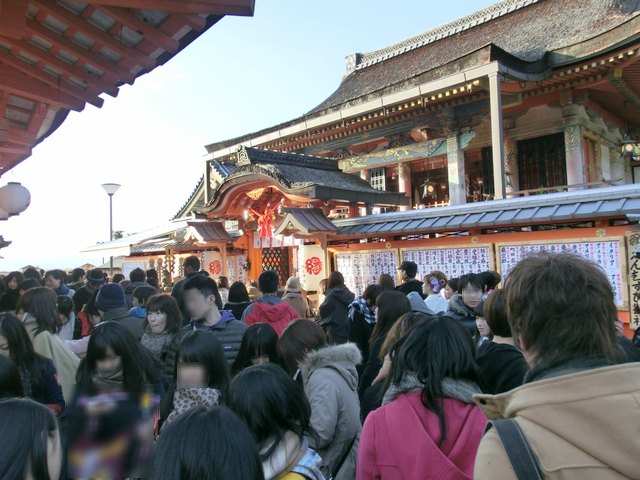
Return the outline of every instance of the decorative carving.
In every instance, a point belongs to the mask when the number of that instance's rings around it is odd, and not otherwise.
[[[580,147],[579,137],[580,135],[580,126],[570,126],[565,129],[565,147],[567,156],[572,155],[577,152]]]
[[[604,237],[608,234],[607,233],[606,229],[602,228],[600,228],[596,230],[596,236],[600,237]]]

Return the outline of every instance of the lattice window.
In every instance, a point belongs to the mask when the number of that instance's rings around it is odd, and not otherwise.
[[[370,171],[370,183],[373,188],[384,191],[385,189],[385,168],[375,168]]]
[[[521,141],[517,143],[519,176],[520,182],[520,190],[524,190],[565,185],[567,180],[566,175],[566,160],[563,133],[562,133]]]
[[[280,285],[284,286],[289,276],[290,269],[289,266],[289,256],[287,248],[275,248],[271,249],[262,249],[262,271],[272,270],[276,272],[278,276]]]

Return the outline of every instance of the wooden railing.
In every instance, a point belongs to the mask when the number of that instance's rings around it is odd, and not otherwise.
[[[532,189],[508,192],[506,194],[507,197],[535,195],[549,193],[565,192],[571,189],[586,189],[610,186],[610,182],[590,182],[588,183],[565,185],[550,187],[543,187]]]

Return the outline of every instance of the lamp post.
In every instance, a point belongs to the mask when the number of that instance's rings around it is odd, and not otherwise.
[[[109,197],[109,215],[110,237],[110,241],[114,240],[113,239],[113,215],[112,202],[113,196],[120,187],[120,185],[115,183],[106,183],[101,185]],[[113,256],[110,256],[110,279],[113,278]]]

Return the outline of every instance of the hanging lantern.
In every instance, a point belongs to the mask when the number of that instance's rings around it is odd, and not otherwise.
[[[8,184],[0,188],[0,209],[7,213],[9,216],[18,215],[28,208],[31,199],[29,190],[17,182],[9,182]]]

